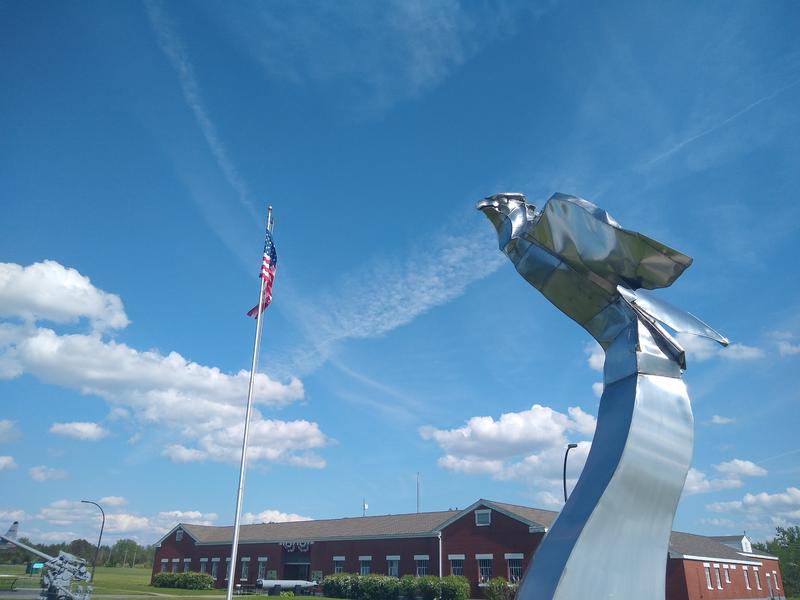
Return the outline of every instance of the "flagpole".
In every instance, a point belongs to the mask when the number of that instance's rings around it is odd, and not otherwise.
[[[262,312],[261,305],[265,284],[264,277],[259,277],[260,283],[260,289],[258,299],[258,309],[256,313],[256,330],[248,391],[246,412],[242,445],[239,477],[234,524],[231,557],[230,564],[227,569],[228,582],[226,600],[232,600],[236,571],[236,562],[238,547],[240,522],[243,492],[246,468],[247,450],[250,420],[252,409],[252,401],[261,335],[262,323]],[[272,207],[268,206],[267,229],[271,234],[273,228]]]

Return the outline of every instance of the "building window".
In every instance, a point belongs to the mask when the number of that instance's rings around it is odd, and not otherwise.
[[[191,565],[192,559],[190,558],[184,558],[183,563],[183,572],[190,572],[191,570]]]
[[[475,515],[475,522],[476,526],[489,526],[491,523],[491,509],[482,509],[474,511]]]
[[[249,567],[250,557],[243,557],[241,561],[241,572],[240,579],[246,581],[249,577]]]
[[[167,573],[168,559],[161,559],[161,573]]]
[[[747,566],[743,566],[743,574],[746,587],[747,590],[751,590],[751,586],[749,576],[748,568]]]
[[[458,576],[463,576],[464,564],[464,558],[450,558],[450,569],[451,575]]]
[[[226,557],[225,571],[225,575],[224,579],[227,581],[229,576],[230,570],[230,557]]]
[[[414,555],[415,565],[415,573],[417,577],[424,576],[428,574],[428,567],[429,555]]]
[[[508,566],[508,581],[511,583],[517,583],[521,580],[522,574],[522,562],[521,558],[507,558]]]
[[[176,532],[176,537],[175,535],[176,542],[178,542],[182,541],[183,537],[183,533],[184,533],[182,529],[178,529]]]
[[[387,576],[398,577],[399,575],[399,555],[386,555],[387,565]]]
[[[725,564],[723,564],[723,569],[724,573],[725,583],[730,584],[731,582],[729,569],[729,565]]]
[[[219,562],[219,558],[212,559],[211,575],[214,580],[218,580]]]
[[[359,556],[359,574],[363,576],[365,575],[369,575],[371,571],[371,562],[372,556]]]
[[[489,554],[478,554],[476,557],[478,564],[479,580],[479,584],[486,584],[492,577],[492,565],[493,555]]]
[[[756,586],[758,590],[762,590],[762,589],[759,570],[758,566],[753,568],[756,585]]]
[[[208,559],[206,558],[201,558],[200,561],[200,573],[207,573],[207,569]]]
[[[717,589],[721,590],[722,586],[720,574],[720,569],[719,564],[714,564],[714,572]]]
[[[772,571],[773,577],[773,582],[776,590],[780,590],[778,583],[778,578],[777,573],[776,571]]]
[[[343,556],[333,556],[334,573],[343,573],[344,569],[345,557]]]
[[[258,557],[258,572],[257,579],[265,579],[267,562],[267,557]]]
[[[175,558],[177,559],[172,559],[171,570],[172,573],[177,573],[178,571],[179,559]]]
[[[710,569],[710,565],[706,563],[702,566],[704,566],[704,571],[706,582],[707,587],[708,591],[713,589],[711,578]]]

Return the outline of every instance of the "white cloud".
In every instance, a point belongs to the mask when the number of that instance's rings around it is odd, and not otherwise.
[[[735,418],[718,415],[714,414],[711,419],[709,423],[716,425],[724,425],[733,424],[736,420]]]
[[[13,457],[8,455],[0,455],[0,471],[8,470],[12,470],[18,467]]]
[[[20,437],[20,433],[14,421],[4,419],[0,421],[0,443],[6,443],[14,441]]]
[[[162,533],[170,529],[180,522],[202,525],[213,525],[219,519],[218,514],[213,512],[207,513],[195,510],[173,510],[159,512],[155,517],[151,519],[151,528],[158,532]]]
[[[535,404],[529,410],[502,414],[498,420],[488,416],[472,417],[463,427],[447,430],[426,426],[419,429],[422,438],[436,442],[444,453],[438,460],[439,467],[462,473],[488,475],[499,480],[526,480],[547,488],[552,488],[561,483],[561,469],[568,433],[589,438],[593,435],[596,424],[595,418],[577,407],[570,407],[566,414]],[[586,459],[591,445],[588,440],[578,441],[578,446],[570,455],[568,474],[571,479],[577,477]]]
[[[773,339],[777,347],[778,352],[780,356],[785,357],[800,354],[800,344],[793,343],[794,335],[791,331],[786,331],[780,330],[770,332],[769,337]]]
[[[97,502],[105,508],[107,506],[116,507],[124,505],[128,502],[124,497],[118,496],[107,496],[100,498]]]
[[[704,472],[694,468],[689,469],[684,488],[684,495],[689,495],[713,492],[722,490],[739,488],[744,485],[742,479],[746,477],[763,476],[767,474],[767,470],[750,461],[739,459],[733,459],[713,466],[722,477],[709,479]]]
[[[89,321],[93,329],[98,331],[123,328],[129,323],[119,296],[105,292],[93,286],[90,280],[74,269],[65,267],[51,259],[25,267],[12,263],[0,263],[0,317],[22,318],[27,321],[49,320],[58,323],[73,323],[84,317]]]
[[[534,498],[537,506],[544,508],[555,509],[559,509],[563,504],[563,497],[554,493],[551,491],[541,491],[534,494]]]
[[[767,470],[760,466],[750,461],[738,459],[733,460],[721,463],[714,466],[715,469],[722,474],[732,478],[738,478],[756,476],[762,476],[767,475]]]
[[[106,521],[105,530],[111,538],[118,537],[129,537],[149,543],[173,527],[179,522],[188,522],[204,525],[214,525],[219,515],[195,510],[182,510],[162,511],[152,515],[142,515],[129,512],[118,512],[114,510],[124,503],[124,499],[117,496],[109,496],[98,501],[106,510]],[[87,537],[96,535],[96,525],[100,520],[99,511],[93,506],[73,500],[57,500],[43,507],[33,518],[44,521],[47,525],[44,529],[47,533],[36,530],[31,536],[41,540],[69,540],[78,537]],[[52,531],[57,528],[67,528],[66,530]]]
[[[601,398],[604,390],[604,386],[603,382],[596,382],[592,384],[592,389],[593,393],[597,398]]]
[[[284,522],[305,521],[310,520],[312,518],[293,513],[287,513],[272,509],[267,509],[257,513],[246,512],[242,517],[244,524],[261,523],[277,523]]]
[[[3,534],[6,530],[5,527],[7,527],[6,522],[20,521],[25,519],[29,516],[22,510],[16,509],[0,509],[0,527],[2,527]]]
[[[723,347],[711,340],[702,337],[684,333],[678,333],[676,337],[679,344],[685,349],[690,360],[703,361],[713,358],[719,357],[727,360],[738,361],[756,360],[764,357],[765,353],[762,349],[738,343],[732,343],[727,347]]]
[[[68,475],[66,471],[62,469],[39,465],[40,466],[35,466],[29,469],[29,474],[32,479],[39,482],[43,482],[51,480],[57,480],[66,478]]]
[[[584,351],[587,356],[587,361],[590,368],[599,372],[603,372],[605,357],[605,352],[601,346],[595,341],[593,340],[586,343],[584,347]]]
[[[765,492],[755,494],[747,493],[739,500],[710,503],[705,507],[712,512],[744,515],[745,525],[763,530],[765,522],[773,526],[786,526],[800,524],[800,487],[788,487],[785,491],[772,494]]]
[[[153,529],[149,518],[127,513],[111,513],[106,516],[106,526],[109,533],[124,533],[140,531],[147,531]]]
[[[719,478],[715,479],[708,479],[705,473],[694,468],[690,468],[686,478],[683,493],[685,495],[691,495],[741,487],[743,483],[740,479],[736,478],[724,479]]]
[[[54,423],[49,429],[50,433],[87,441],[97,441],[107,436],[110,432],[98,424],[93,422],[72,422],[68,423]]]
[[[156,350],[140,351],[119,342],[105,339],[100,333],[61,335],[49,328],[6,324],[0,323],[0,377],[16,377],[28,372],[44,382],[99,396],[107,401],[114,416],[134,420],[135,424],[172,431],[183,441],[181,446],[166,449],[164,454],[176,460],[237,460],[249,378],[249,371],[226,373],[217,368],[194,363],[175,352],[164,354]],[[327,439],[314,422],[265,420],[257,407],[253,413],[250,455],[254,461],[267,460],[317,468],[324,465],[324,460],[310,451],[327,445]],[[304,398],[303,384],[294,376],[284,383],[275,380],[260,372],[255,376],[254,401],[257,406],[281,406]],[[91,440],[101,438],[108,432],[97,423],[55,423],[50,432]],[[78,272],[47,261],[66,272],[74,273],[78,281],[90,281]],[[95,318],[92,313],[75,308],[71,315]],[[51,300],[57,305],[60,287],[49,290]],[[105,292],[93,288],[95,296],[105,297]]]
[[[778,351],[781,356],[791,356],[795,355],[800,354],[800,344],[793,344],[786,340],[779,340],[778,343]]]
[[[730,519],[720,518],[703,518],[700,522],[704,524],[727,529],[732,530],[739,527],[739,524]]]
[[[248,444],[248,460],[264,460],[320,469],[325,466],[325,461],[311,451],[325,445],[328,441],[316,423],[303,420],[287,421],[260,419],[251,423]],[[178,444],[171,445],[164,450],[164,454],[175,462],[193,462],[206,460],[236,462],[240,457],[243,432],[243,423],[239,423],[225,427],[215,428],[198,437],[197,447],[191,448]]]
[[[344,277],[335,288],[307,301],[298,298],[289,304],[299,326],[305,329],[303,344],[293,355],[293,368],[310,370],[325,362],[335,351],[338,343],[348,339],[374,338],[411,322],[419,316],[462,295],[470,284],[485,278],[507,262],[501,253],[487,250],[496,247],[495,235],[476,212],[469,225],[454,223],[443,233],[415,242],[416,249],[412,249],[400,259],[385,259]],[[475,248],[486,248],[488,253],[478,261],[474,260]]]
[[[270,77],[295,85],[335,86],[340,95],[343,91],[360,111],[369,108],[381,110],[397,102],[413,98],[438,85],[489,41],[513,32],[521,11],[535,12],[540,9],[504,2],[492,2],[484,6],[474,2],[468,12],[458,0],[446,0],[438,2],[402,1],[385,2],[378,5],[350,0],[334,3],[313,3],[302,6],[290,4],[279,9],[271,4],[258,4],[258,10],[242,15],[240,4],[235,12],[227,10],[221,4],[215,17],[229,25],[232,39],[241,44],[263,67]]]
[[[108,414],[107,419],[110,421],[122,421],[126,420],[130,418],[130,412],[126,409],[122,407],[112,407]]]
[[[207,453],[198,449],[188,448],[179,444],[168,445],[163,451],[162,454],[174,462],[179,463],[202,461],[206,459]]]

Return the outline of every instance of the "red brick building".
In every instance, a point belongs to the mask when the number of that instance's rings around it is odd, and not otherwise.
[[[551,511],[484,500],[479,500],[467,509],[422,513],[246,525],[242,527],[235,571],[236,583],[252,585],[259,579],[291,579],[318,580],[327,575],[338,572],[402,575],[463,575],[471,581],[473,597],[480,597],[480,584],[498,575],[512,581],[520,579],[533,554],[558,513]],[[693,600],[701,598],[783,598],[783,593],[776,559],[732,547],[706,537],[673,532],[667,564],[667,600]],[[219,588],[227,584],[232,527],[179,524],[158,542],[152,575],[161,572],[198,571],[210,573]],[[713,586],[706,586],[706,564]],[[716,579],[717,567],[720,571],[719,586]],[[748,573],[749,590],[743,574]]]
[[[673,532],[671,538],[667,574],[668,600],[775,598],[780,599],[786,598],[777,558],[757,551],[753,551],[749,538],[742,536],[707,537],[683,533]]]

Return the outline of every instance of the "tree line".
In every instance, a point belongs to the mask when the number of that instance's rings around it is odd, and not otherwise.
[[[98,566],[123,567],[145,567],[152,568],[155,551],[155,545],[148,545],[144,546],[131,539],[120,539],[112,545],[102,545],[99,550],[97,562]],[[90,565],[95,558],[96,545],[84,539],[77,539],[67,542],[48,544],[36,544],[27,538],[21,537],[19,541],[55,558],[61,550],[85,559]],[[0,550],[0,564],[25,564],[29,561],[36,562],[40,559],[29,552],[18,547],[7,550]]]
[[[776,537],[764,543],[755,543],[755,547],[767,553],[778,557],[781,571],[785,594],[788,597],[800,595],[800,526],[776,527]]]

